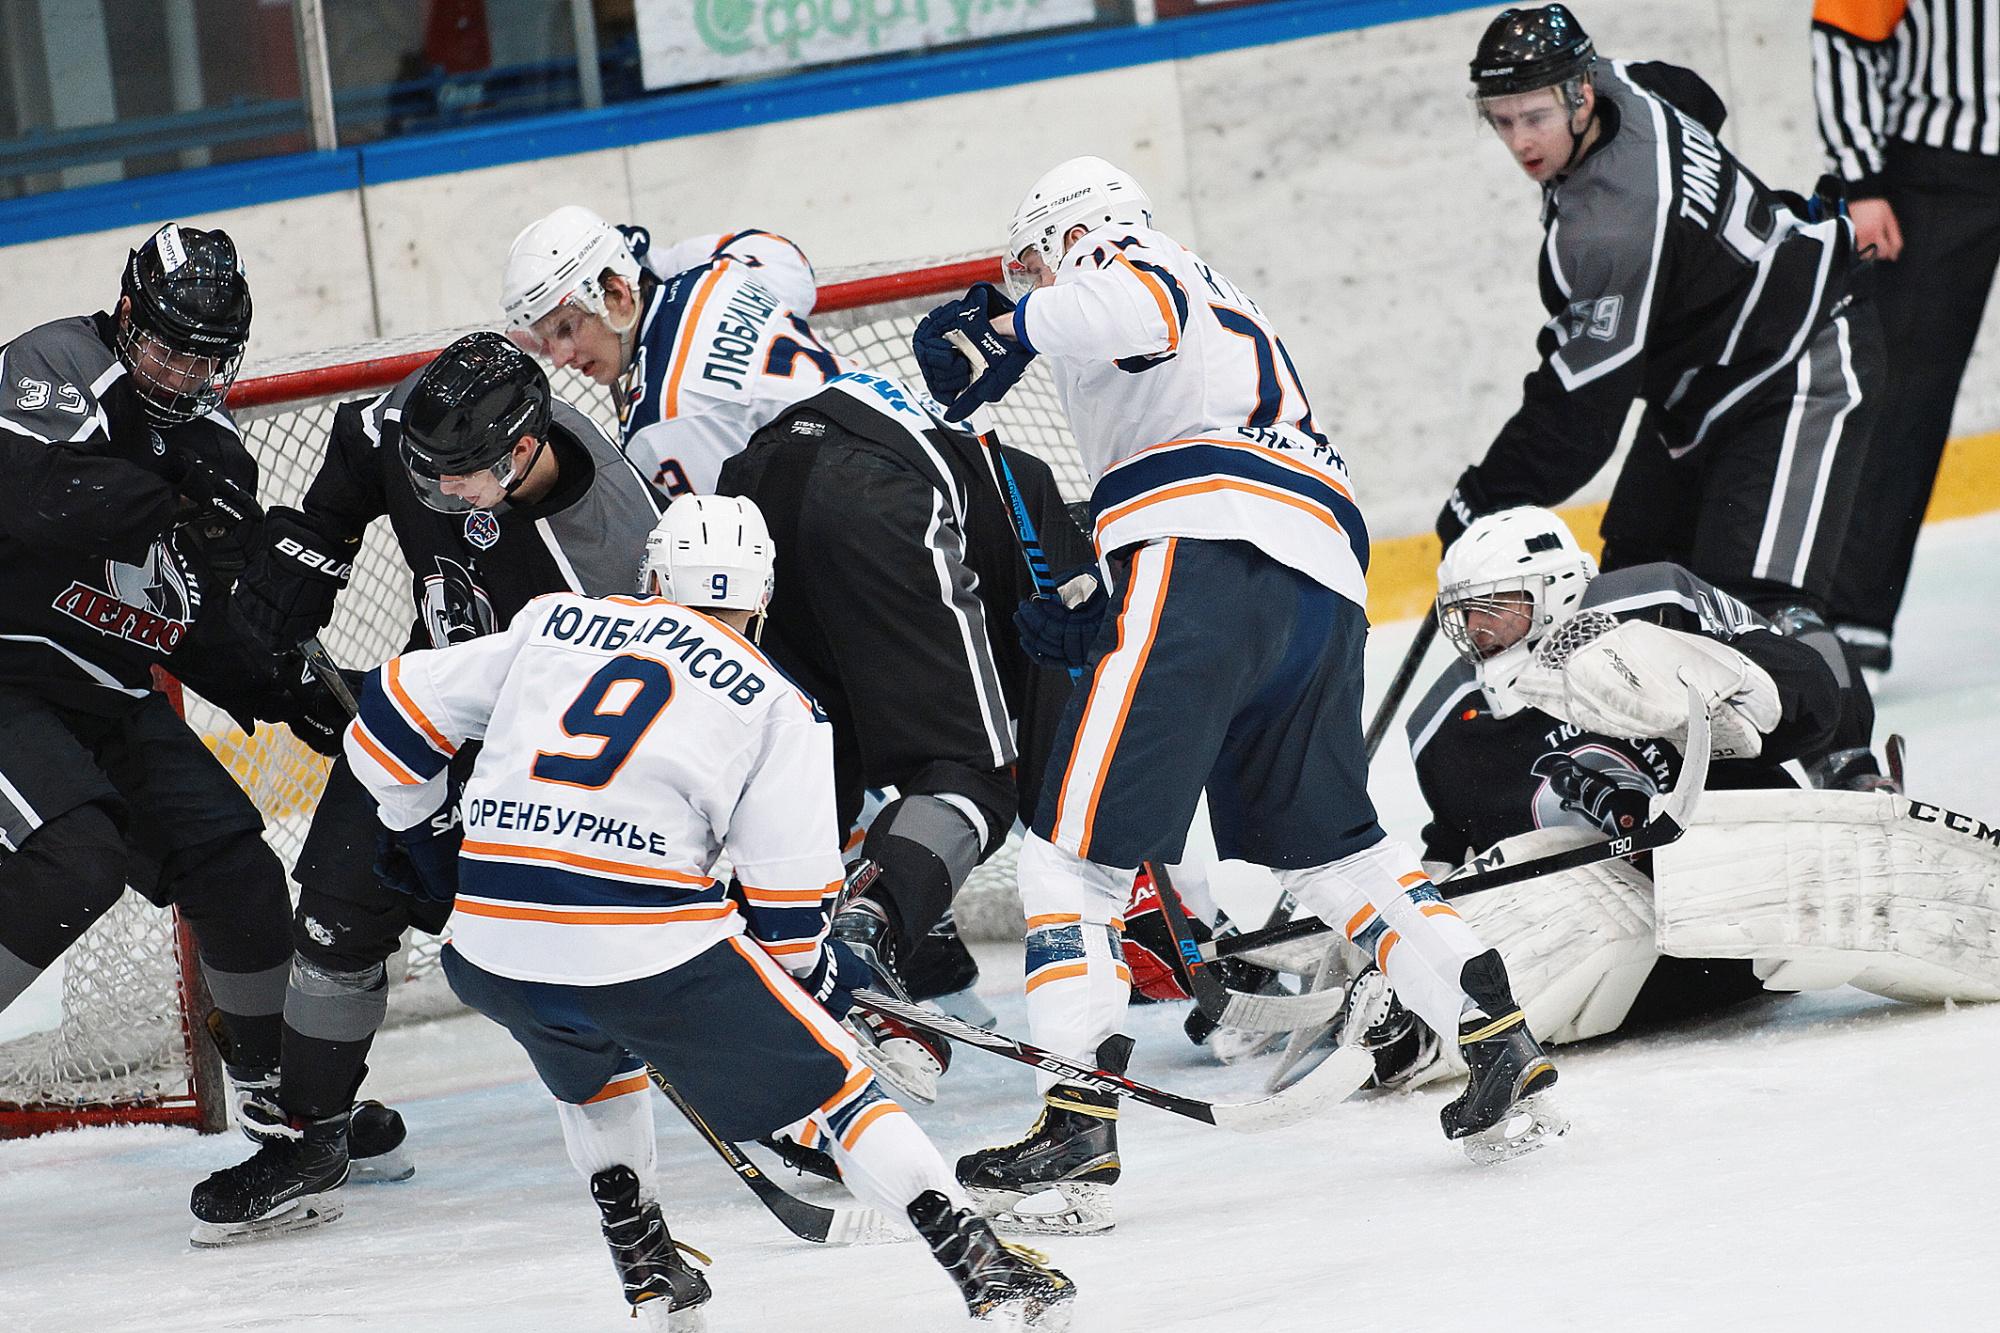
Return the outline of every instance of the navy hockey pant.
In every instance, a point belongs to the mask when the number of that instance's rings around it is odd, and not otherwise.
[[[1363,609],[1245,542],[1171,538],[1119,552],[1112,561],[1119,606],[1101,630],[1087,687],[1074,692],[1057,736],[1034,832],[1100,866],[1134,867],[1144,860],[1177,861],[1204,788],[1219,855],[1281,869],[1326,865],[1383,839],[1366,786],[1367,766],[1360,718],[1366,621]]]
[[[747,936],[735,936],[664,972],[610,985],[586,986],[516,980],[485,971],[447,944],[442,955],[443,970],[460,999],[505,1026],[526,1051],[547,1088],[563,1102],[586,1103],[642,1061],[659,1070],[725,1141],[761,1138],[820,1109],[865,1069],[852,1054],[851,1041],[834,1020]]]

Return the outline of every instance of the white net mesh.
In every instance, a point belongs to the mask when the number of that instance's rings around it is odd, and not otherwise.
[[[0,1105],[96,1106],[152,1102],[190,1092],[172,917],[129,893],[66,955],[61,1022],[56,1029],[0,1045]],[[267,816],[266,837],[289,869],[296,858],[330,764],[279,726],[263,726],[248,738],[220,711],[190,694],[185,714]],[[323,642],[342,665],[377,664],[404,646],[413,621],[408,572],[386,523],[372,526]],[[341,400],[382,390],[317,397],[308,395],[235,413],[239,428],[260,469],[260,497],[265,505],[297,504],[320,465],[335,409]],[[917,319],[941,299],[933,292],[900,300],[819,312],[811,322],[825,344],[860,364],[920,383],[909,341]],[[1010,445],[1030,450],[1051,462],[1066,500],[1084,499],[1089,485],[1046,373],[1036,364],[988,421]],[[955,906],[961,930],[970,938],[1018,937],[1022,918],[1013,885],[1016,838],[975,874]],[[437,941],[417,935],[391,963],[391,1024],[452,1012],[457,1005],[436,969]],[[254,377],[352,364],[442,347],[466,330],[447,331],[341,348],[254,366]],[[613,394],[569,371],[554,375],[554,390],[617,433]]]

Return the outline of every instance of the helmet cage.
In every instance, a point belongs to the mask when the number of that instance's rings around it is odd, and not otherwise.
[[[138,321],[136,307],[118,321],[114,336],[114,349],[127,371],[133,388],[148,419],[158,426],[175,426],[204,416],[222,406],[237,376],[243,356],[242,344],[219,354],[182,349]]]
[[[157,425],[172,427],[221,407],[240,367],[250,330],[253,306],[235,246],[226,233],[166,223],[129,254],[121,280],[122,302],[113,336],[114,350],[126,369],[147,416]]]

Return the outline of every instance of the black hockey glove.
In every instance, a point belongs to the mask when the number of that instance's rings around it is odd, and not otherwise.
[[[329,686],[297,655],[282,663],[281,669],[286,691],[286,707],[283,713],[270,719],[286,724],[299,740],[318,753],[329,758],[338,758],[342,752],[344,732],[351,716],[346,706]],[[342,669],[340,674],[347,683],[350,694],[359,698],[366,673]]]
[[[1436,521],[1436,531],[1444,549],[1448,550],[1472,522],[1496,508],[1474,468],[1467,468],[1461,475],[1441,510]]]
[[[405,830],[382,829],[378,835],[374,876],[386,887],[425,901],[448,904],[454,900],[458,885],[458,854],[464,833],[459,816],[459,787],[453,783],[443,806],[427,820]]]
[[[1608,836],[1617,837],[1631,832],[1645,823],[1650,815],[1650,798],[1645,792],[1621,784],[1609,776],[1585,765],[1567,753],[1551,752],[1538,757],[1530,768],[1534,774],[1546,778],[1564,810],[1581,813]]]
[[[1089,665],[1091,649],[1111,605],[1096,564],[1080,566],[1056,577],[1056,586],[1064,595],[1040,596],[1022,600],[1013,617],[1023,649],[1032,660],[1044,666],[1079,669]],[[1084,591],[1080,579],[1088,582],[1089,591],[1072,605],[1068,601]]]
[[[979,283],[960,299],[938,307],[921,319],[913,338],[913,350],[929,391],[944,405],[946,421],[959,422],[981,405],[1000,401],[1019,379],[1037,353],[1024,344],[998,334],[991,325],[995,319],[1011,313],[1015,304],[990,283]]]
[[[875,984],[874,972],[845,941],[829,936],[825,941],[813,968],[796,979],[826,1010],[838,1022],[851,1011],[855,991]]]
[[[272,509],[264,526],[263,540],[251,554],[231,600],[233,622],[247,637],[273,654],[290,653],[301,640],[318,633],[331,619],[336,596],[351,577],[360,538],[335,538],[316,529],[301,511],[282,507]]]
[[[173,481],[181,500],[175,521],[176,528],[193,533],[211,569],[227,578],[236,578],[245,568],[257,544],[265,515],[250,489],[213,470],[200,461],[180,455],[184,470]]]

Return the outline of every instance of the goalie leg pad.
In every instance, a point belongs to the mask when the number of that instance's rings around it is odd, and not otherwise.
[[[1754,958],[1774,988],[1794,989],[1849,981],[1873,992],[1908,1001],[2000,1000],[2000,827],[1931,804],[1884,792],[1761,790],[1714,793],[1703,801],[1693,827],[1676,843],[1655,853],[1657,938],[1661,952],[1683,958]]]
[[[1118,1030],[1129,1000],[1131,976],[1119,937],[1124,909],[1136,872],[1097,865],[1060,848],[1032,832],[1024,838],[1018,864],[1019,890],[1027,921],[1026,994],[1031,1041],[1059,1054],[1089,1061],[1103,1041]],[[1038,1088],[1045,1093],[1056,1082],[1055,1075],[1038,1075]]]
[[[1340,931],[1375,960],[1405,1004],[1439,1032],[1455,1033],[1466,999],[1459,980],[1465,963],[1486,949],[1455,909],[1441,900],[1414,853],[1402,842],[1386,839],[1369,848],[1323,866],[1277,872],[1280,886],[1291,891],[1303,906]]]

